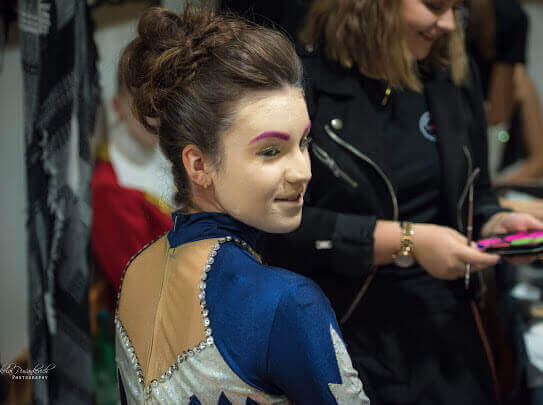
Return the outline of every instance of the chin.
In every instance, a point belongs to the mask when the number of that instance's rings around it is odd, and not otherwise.
[[[295,230],[300,226],[301,222],[301,215],[291,218],[282,218],[278,220],[268,222],[264,224],[260,227],[264,232],[278,234],[283,233],[287,233],[291,232]]]

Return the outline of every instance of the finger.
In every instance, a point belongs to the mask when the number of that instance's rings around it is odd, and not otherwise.
[[[543,230],[543,222],[531,215],[529,215],[526,220],[526,225],[529,231],[530,230]]]
[[[462,246],[458,252],[458,256],[460,260],[464,263],[469,263],[477,269],[485,268],[491,266],[495,265],[498,261],[500,257],[498,255],[485,253],[480,251],[477,249],[466,246]]]

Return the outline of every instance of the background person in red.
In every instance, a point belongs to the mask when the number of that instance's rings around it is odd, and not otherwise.
[[[158,148],[158,137],[150,133],[133,117],[130,105],[130,97],[122,82],[118,78],[118,91],[112,102],[118,122],[109,135],[109,139],[100,146],[92,179],[92,204],[93,208],[92,239],[92,249],[97,264],[103,271],[109,282],[118,290],[122,273],[128,260],[147,244],[172,227],[170,202],[173,189],[170,166]]]

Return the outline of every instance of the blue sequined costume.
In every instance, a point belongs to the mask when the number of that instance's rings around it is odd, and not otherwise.
[[[153,251],[164,250],[165,256],[180,246],[189,247],[198,242],[213,241],[201,269],[201,279],[197,291],[205,333],[203,340],[191,348],[175,348],[179,356],[160,377],[146,384],[143,374],[140,359],[153,357],[131,341],[131,330],[119,310],[116,316],[116,348],[122,401],[131,404],[152,403],[223,404],[284,404],[294,402],[298,404],[365,404],[369,403],[343,343],[336,319],[327,299],[318,286],[308,279],[291,272],[261,264],[253,249],[260,232],[224,214],[215,213],[177,214],[173,216],[175,225],[169,233],[140,252],[127,267],[124,278],[131,275],[132,267],[140,262],[155,263]],[[119,305],[122,305],[124,290],[121,291]],[[175,275],[168,274],[170,280]]]

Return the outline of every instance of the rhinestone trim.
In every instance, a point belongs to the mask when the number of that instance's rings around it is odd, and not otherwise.
[[[186,351],[179,355],[173,365],[168,368],[163,374],[156,379],[153,379],[147,387],[145,387],[145,382],[140,364],[134,348],[118,316],[118,307],[123,280],[127,270],[132,261],[144,250],[156,241],[156,240],[143,247],[128,263],[121,278],[119,291],[117,295],[115,317],[115,324],[119,332],[122,343],[126,346],[130,359],[134,366],[138,380],[144,394],[145,400],[150,399],[152,394],[152,390],[157,388],[160,382],[166,382],[172,377],[173,371],[178,369],[184,361],[209,347],[214,345],[214,340],[210,326],[209,312],[206,307],[205,292],[207,285],[205,281],[217,255],[222,243],[233,241],[240,247],[248,251],[260,263],[262,263],[261,256],[254,251],[246,242],[236,237],[227,236],[218,239],[218,242],[212,246],[201,276],[201,281],[198,286],[199,291],[198,296],[200,303],[202,321],[205,327],[205,339]],[[168,253],[172,255],[174,249],[168,249]]]

